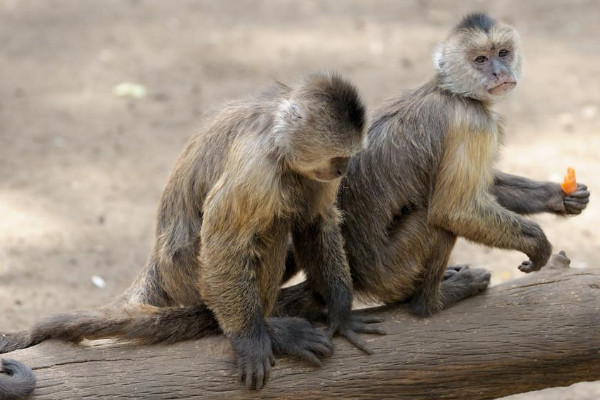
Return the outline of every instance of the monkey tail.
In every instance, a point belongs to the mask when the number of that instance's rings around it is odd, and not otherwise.
[[[85,339],[93,339],[115,338],[120,340],[131,341],[141,344],[170,343],[198,338],[221,333],[218,323],[212,312],[204,305],[181,307],[158,307],[141,304],[128,304],[115,308],[105,308],[93,311],[83,311],[56,315],[41,321],[36,324],[30,332],[22,332],[0,336],[0,354],[29,347],[51,339],[77,343]]]
[[[36,382],[35,376],[29,367],[17,361],[8,359],[1,360],[0,375],[0,400],[16,400],[26,397],[35,388]]]

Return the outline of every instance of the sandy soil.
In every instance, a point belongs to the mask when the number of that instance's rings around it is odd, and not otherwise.
[[[0,327],[5,331],[25,328],[42,315],[103,304],[126,288],[144,262],[152,244],[153,220],[158,200],[176,156],[206,110],[227,99],[243,96],[277,79],[287,82],[313,69],[337,69],[355,81],[371,109],[432,75],[431,48],[465,12],[482,9],[515,25],[521,30],[525,63],[525,78],[517,91],[499,107],[509,125],[501,166],[507,171],[540,179],[559,180],[568,165],[576,166],[579,179],[593,189],[600,184],[599,166],[600,44],[600,3],[593,0],[561,1],[371,1],[240,1],[236,2],[115,0],[96,1],[62,0],[0,0],[0,230]],[[565,249],[577,267],[598,266],[600,208],[594,200],[584,214],[578,218],[537,217],[556,249]],[[452,259],[494,269],[493,284],[519,276],[516,266],[525,258],[520,253],[488,249],[460,242]],[[597,399],[600,385],[590,385],[514,397],[510,399]],[[118,98],[112,93],[115,85],[128,81],[144,85],[149,93],[142,99]],[[94,275],[101,276],[107,284],[102,290],[91,282]]]

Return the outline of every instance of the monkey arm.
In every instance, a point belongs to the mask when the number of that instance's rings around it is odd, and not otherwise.
[[[540,226],[536,223],[526,219],[514,212],[501,206],[492,195],[485,190],[485,176],[464,179],[465,174],[454,169],[442,168],[438,173],[436,185],[431,194],[428,216],[429,223],[447,230],[457,235],[481,244],[501,248],[518,250],[527,254],[531,261],[526,261],[519,267],[522,271],[527,272],[541,268],[549,259],[551,252],[551,246]]]
[[[578,185],[578,190],[570,196],[566,195],[558,183],[537,181],[497,171],[494,178],[494,184],[491,191],[496,198],[499,204],[508,209],[520,214],[528,214],[544,212],[548,212],[558,214],[579,214],[582,210],[586,208],[590,194],[585,185]]]
[[[366,333],[385,334],[380,329],[367,324],[383,321],[375,318],[351,314],[352,300],[352,282],[348,264],[343,247],[343,239],[339,228],[340,212],[334,205],[329,210],[319,216],[312,222],[306,225],[296,224],[292,230],[294,257],[296,264],[305,271],[309,285],[324,299],[328,309],[328,321],[331,334],[338,333],[347,338],[353,345],[371,355],[372,351],[355,333]]]
[[[203,225],[201,245],[201,265],[200,290],[205,302],[215,315],[223,331],[230,340],[237,359],[239,380],[244,381],[248,389],[259,389],[267,382],[274,359],[271,340],[264,318],[255,277],[253,276],[259,267],[258,260],[254,255],[251,244],[233,240],[224,240],[227,236],[213,229],[206,229]]]
[[[230,341],[236,355],[239,379],[244,382],[248,389],[260,389],[268,380],[274,360],[272,344],[265,319],[263,305],[257,277],[266,266],[261,263],[259,249],[254,239],[256,227],[250,224],[243,229],[235,222],[239,220],[234,213],[228,212],[231,208],[232,193],[225,191],[218,185],[208,196],[203,208],[204,217],[200,235],[199,274],[199,288],[204,301],[214,314],[221,328]]]
[[[435,206],[430,207],[428,219],[430,223],[447,230],[457,235],[478,243],[499,248],[518,250],[524,253],[529,257],[531,261],[526,261],[518,268],[525,272],[530,272],[538,269],[545,265],[551,254],[552,247],[540,226],[501,206],[493,198],[475,200],[465,208],[455,207],[449,204],[445,207]]]

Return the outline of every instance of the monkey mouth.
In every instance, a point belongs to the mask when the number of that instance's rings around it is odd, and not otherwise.
[[[513,89],[516,85],[516,81],[511,79],[507,79],[499,82],[499,83],[492,87],[488,88],[488,92],[493,95],[497,95],[506,93]]]

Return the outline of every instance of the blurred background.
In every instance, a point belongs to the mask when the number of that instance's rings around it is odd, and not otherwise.
[[[525,60],[524,78],[515,92],[498,107],[507,120],[507,134],[500,165],[508,172],[543,180],[560,181],[568,165],[576,168],[579,181],[588,184],[593,194],[599,185],[600,113],[600,4],[597,0],[479,1],[341,1],[272,1],[0,0],[0,256],[0,326],[3,331],[27,328],[36,318],[62,311],[101,305],[125,289],[143,265],[152,245],[155,213],[161,193],[176,157],[206,111],[229,99],[246,95],[278,79],[286,83],[314,69],[336,69],[354,81],[372,110],[388,98],[420,85],[433,74],[431,50],[466,12],[484,10],[520,29]],[[565,249],[575,267],[599,266],[600,207],[595,199],[580,217],[537,216],[556,250]],[[525,258],[521,253],[495,250],[460,242],[451,260],[493,269],[493,285],[520,276],[516,266]],[[567,399],[599,399],[599,384],[581,384],[570,387],[514,396],[510,400]]]

